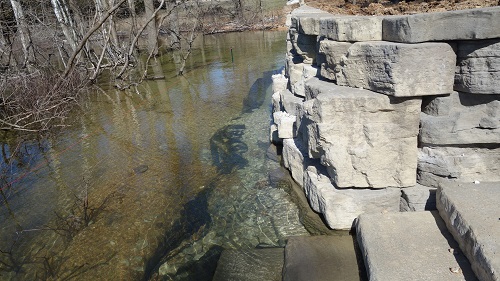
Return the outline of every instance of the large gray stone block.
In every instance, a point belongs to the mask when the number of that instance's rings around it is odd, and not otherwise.
[[[311,144],[316,143],[316,147],[320,147],[317,152],[322,152],[321,159],[333,180],[338,187],[369,187],[374,188],[415,186],[416,182],[417,148],[417,138],[421,100],[417,99],[392,97],[366,90],[340,86],[313,78],[306,82],[306,92],[319,92],[314,101],[314,105],[308,113],[308,118],[316,127],[308,136]]]
[[[366,16],[333,16],[322,18],[319,22],[319,35],[336,41],[352,42],[365,41],[382,41],[382,17]]]
[[[323,214],[328,226],[334,229],[352,229],[355,218],[364,213],[391,212],[398,212],[401,193],[399,188],[373,189],[340,189],[335,187],[327,176],[311,165],[307,169],[304,175],[304,189],[310,203],[312,209]]]
[[[352,44],[347,42],[340,42],[329,40],[323,40],[319,42],[319,54],[324,56],[325,60],[320,66],[320,75],[325,78],[332,80],[336,80],[336,72],[341,70],[337,66],[339,65],[343,58],[347,53]]]
[[[434,97],[425,98],[423,102],[423,111],[421,115],[420,135],[419,136],[421,142],[425,144],[442,145],[495,144],[500,143],[500,95],[476,95],[465,93],[459,93],[455,92],[448,96]]]
[[[312,11],[307,13],[303,13],[292,16],[292,21],[295,21],[295,23],[299,32],[306,35],[314,35],[316,36],[320,34],[320,20],[324,18],[328,18],[333,16],[333,15],[320,10],[318,11]]]
[[[485,8],[437,13],[431,13],[403,16],[388,17],[384,18],[382,23],[383,29],[383,40],[388,41],[411,43],[433,41],[487,39],[500,37],[500,7]]]
[[[353,44],[341,61],[336,72],[337,85],[363,88],[394,96],[421,96],[447,94],[453,91],[456,56],[451,46],[446,43],[434,43],[408,44],[385,42],[359,42]]]
[[[500,280],[500,212],[498,201],[500,197],[500,182],[482,183],[478,184],[449,184],[441,186],[438,190],[437,195],[437,206],[440,214],[446,223],[450,231],[458,242],[460,247],[471,263],[473,269],[479,279],[483,281],[496,281]]]
[[[311,65],[303,63],[294,63],[293,59],[289,59],[287,63],[288,64],[290,89],[293,94],[301,97],[305,97],[305,93],[304,84],[307,80],[317,75],[318,69]]]
[[[424,147],[419,149],[418,170],[418,182],[423,185],[428,186],[438,186],[440,183],[454,181],[458,182],[491,181],[500,181],[500,148],[459,147]]]
[[[293,95],[290,91],[286,90],[284,90],[279,93],[280,95],[280,99],[284,109],[286,112],[292,115],[297,116],[301,114],[303,105],[303,98]]]
[[[448,231],[444,222],[436,212],[402,212],[400,213],[370,214],[364,214],[359,217],[356,224],[356,232],[358,243],[361,249],[369,279],[373,281],[404,281],[408,280],[417,281],[446,281],[465,280],[470,281],[477,280],[466,257],[460,252],[458,244],[454,241],[452,236]]]
[[[301,6],[295,9],[291,12],[290,23],[289,27],[292,28],[299,30],[299,18],[302,17],[312,17],[316,15],[326,14],[325,13],[325,11],[309,6],[305,5],[301,5]]]
[[[460,41],[457,45],[457,70],[455,76],[455,89],[459,91],[477,94],[500,94],[500,38],[493,40],[469,41]]]

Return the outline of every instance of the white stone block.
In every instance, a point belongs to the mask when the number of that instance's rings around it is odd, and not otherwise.
[[[273,113],[273,118],[274,122],[277,126],[278,130],[278,137],[283,139],[287,138],[291,138],[295,137],[295,131],[294,124],[296,120],[296,116],[292,115],[289,114],[285,112],[280,111],[278,112]]]
[[[288,79],[282,74],[275,74],[273,75],[272,76],[272,87],[273,93],[280,92],[287,89],[288,81]]]

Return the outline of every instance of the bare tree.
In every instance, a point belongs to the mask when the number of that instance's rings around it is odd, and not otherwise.
[[[59,23],[64,34],[66,39],[70,45],[73,51],[76,49],[77,43],[77,35],[75,29],[75,25],[67,4],[65,0],[50,0],[54,10],[54,13]]]
[[[19,0],[10,0],[11,4],[17,24],[17,31],[19,34],[23,50],[24,57],[23,66],[25,66],[30,63],[34,61],[34,54],[32,42],[31,37],[26,20],[23,9]]]

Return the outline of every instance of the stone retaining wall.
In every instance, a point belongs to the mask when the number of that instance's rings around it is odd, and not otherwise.
[[[500,7],[395,17],[345,16],[332,15],[303,5],[292,13],[287,40],[286,64],[282,73],[273,76],[273,123],[271,127],[271,142],[283,145],[284,165],[290,170],[294,180],[302,186],[313,209],[323,214],[329,226],[335,229],[350,229],[355,218],[362,213],[397,211],[415,211],[435,208],[435,188],[441,183],[451,181],[467,182],[500,181],[500,20]]]

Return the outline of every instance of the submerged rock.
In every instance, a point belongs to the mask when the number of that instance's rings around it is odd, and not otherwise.
[[[149,169],[148,165],[140,165],[136,167],[132,170],[136,173],[134,174],[140,174],[144,173]]]

